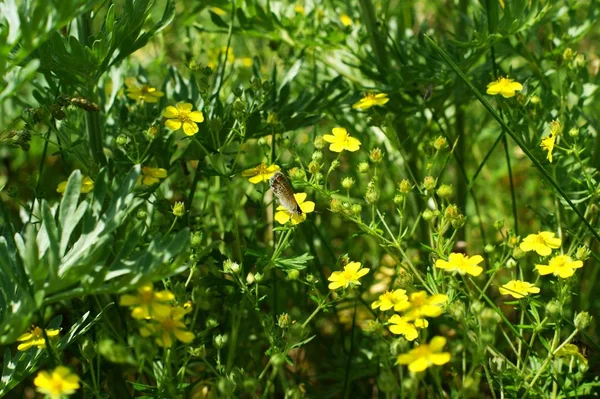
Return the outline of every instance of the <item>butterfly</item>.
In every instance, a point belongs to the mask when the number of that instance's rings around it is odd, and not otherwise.
[[[293,190],[288,180],[284,174],[280,171],[276,171],[271,177],[269,181],[271,189],[277,198],[279,203],[290,212],[298,215],[302,215],[303,213],[294,196]]]

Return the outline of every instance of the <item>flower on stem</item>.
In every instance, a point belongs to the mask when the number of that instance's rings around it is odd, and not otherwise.
[[[157,103],[164,94],[163,92],[156,89],[156,88],[145,85],[140,86],[134,85],[128,85],[127,92],[127,97],[138,102]]]
[[[548,265],[537,264],[535,268],[540,275],[545,275],[552,274],[561,278],[566,278],[570,277],[575,273],[575,269],[583,267],[583,262],[579,260],[573,260],[570,256],[566,255],[558,255],[552,258],[551,258]]]
[[[328,279],[331,283],[327,286],[331,290],[335,290],[339,288],[347,288],[351,286],[360,285],[359,279],[369,273],[369,269],[363,268],[360,262],[351,262],[344,266],[344,271],[336,271],[331,274]]]
[[[80,191],[82,193],[88,193],[93,190],[94,186],[94,182],[90,177],[86,176],[84,176],[82,180],[82,183]],[[56,191],[64,195],[64,193],[66,189],[68,181],[64,181],[58,184]]]
[[[397,363],[403,365],[408,365],[409,371],[414,372],[421,372],[433,365],[442,365],[449,362],[451,358],[451,354],[448,352],[441,352],[446,343],[446,339],[440,336],[436,336],[431,340],[429,344],[422,344],[414,348],[407,353],[399,355],[397,359]]]
[[[418,337],[417,328],[426,328],[428,324],[427,320],[423,319],[417,319],[413,323],[406,318],[399,315],[395,314],[387,321],[391,324],[389,327],[390,332],[397,335],[403,335],[407,341],[412,341]]]
[[[155,342],[160,346],[166,348],[170,348],[173,344],[175,340],[188,344],[192,342],[195,338],[195,336],[192,332],[188,331],[186,326],[182,320],[185,315],[191,311],[191,306],[186,308],[186,307],[175,306],[170,308],[166,317],[152,321],[140,328],[140,334],[144,337],[155,336]]]
[[[80,388],[79,378],[76,374],[72,373],[70,369],[64,366],[59,366],[50,372],[46,371],[40,371],[34,379],[34,384],[37,388],[37,391],[45,395],[47,395],[52,399],[59,399],[65,395],[70,395]]]
[[[176,104],[176,106],[167,106],[165,110],[163,111],[162,116],[166,118],[165,125],[170,131],[178,131],[181,127],[186,135],[191,136],[197,133],[199,129],[197,123],[200,123],[204,121],[204,117],[201,111],[192,111],[193,105],[190,103],[181,102]]]
[[[255,167],[243,171],[241,175],[244,177],[249,177],[249,183],[256,184],[262,182],[267,182],[273,175],[277,171],[281,168],[277,165],[272,165],[268,166],[264,163],[263,163]]]
[[[173,206],[172,208],[172,212],[174,216],[178,217],[182,217],[185,213],[185,204],[182,202],[176,202]]]
[[[555,233],[547,231],[544,231],[537,234],[530,234],[522,241],[520,245],[520,249],[526,252],[531,251],[535,251],[541,256],[546,256],[551,255],[552,249],[558,249],[561,245],[561,238],[555,237]]]
[[[168,317],[171,312],[171,306],[165,303],[174,300],[174,296],[170,291],[166,290],[155,292],[152,284],[146,284],[138,288],[137,295],[122,295],[119,302],[119,306],[135,306],[131,314],[135,319],[143,319],[154,318],[159,319]]]
[[[281,224],[285,224],[291,221],[294,226],[306,220],[306,214],[314,211],[315,207],[315,203],[311,201],[306,201],[307,195],[306,193],[294,193],[294,197],[299,207],[303,214],[298,214],[294,212],[289,211],[288,209],[281,205],[276,208],[276,214],[274,215],[274,219]]]
[[[20,351],[25,351],[34,346],[35,346],[39,349],[42,349],[46,347],[46,342],[44,336],[44,332],[41,327],[33,326],[28,332],[21,335],[17,338],[17,341],[22,342],[17,348]],[[59,332],[59,329],[46,329],[45,332],[49,339],[58,336]]]
[[[343,26],[348,27],[352,25],[353,25],[353,21],[351,17],[346,14],[342,14],[339,19]]]
[[[341,127],[337,127],[332,129],[332,135],[328,134],[323,136],[323,138],[326,142],[330,143],[329,150],[335,152],[341,152],[345,150],[352,152],[358,151],[361,144],[359,140],[350,136],[346,129]]]
[[[407,320],[414,320],[426,317],[437,317],[442,314],[442,308],[438,305],[440,305],[448,300],[448,296],[443,294],[435,294],[428,298],[426,291],[420,291],[410,294],[409,301],[410,306],[407,310],[404,316]]]
[[[469,274],[473,276],[479,276],[483,270],[483,268],[477,265],[483,261],[483,256],[477,255],[470,257],[461,253],[451,253],[449,256],[448,261],[441,259],[436,260],[435,267],[446,270],[451,272],[456,271],[461,275]]]
[[[142,182],[145,186],[151,186],[155,184],[160,182],[160,180],[167,177],[167,171],[162,168],[142,167],[142,175],[139,176],[137,181],[138,183]]]
[[[366,93],[363,98],[353,105],[353,109],[360,109],[364,110],[370,108],[374,106],[382,106],[386,104],[389,100],[387,93]]]
[[[540,145],[544,151],[547,151],[547,159],[548,159],[551,164],[553,160],[553,158],[552,153],[554,148],[557,135],[553,134],[554,133],[549,133],[546,137],[542,139]]]
[[[500,287],[499,286],[499,290],[502,295],[510,295],[517,299],[520,299],[527,296],[532,293],[536,294],[540,292],[540,288],[536,287],[531,283],[519,280],[512,280]]]
[[[494,95],[501,94],[505,98],[509,98],[515,96],[515,91],[521,91],[523,88],[522,84],[518,83],[511,79],[504,77],[500,77],[495,81],[488,84],[486,93],[490,95]]]
[[[381,311],[385,311],[393,308],[394,311],[398,312],[406,309],[411,306],[408,301],[408,297],[405,290],[401,289],[397,289],[393,291],[386,291],[381,295],[379,296],[378,300],[374,301],[371,306],[373,310],[374,309],[380,308]]]

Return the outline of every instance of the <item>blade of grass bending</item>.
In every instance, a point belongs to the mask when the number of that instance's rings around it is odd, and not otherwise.
[[[544,168],[538,159],[534,157],[530,150],[529,150],[515,133],[504,121],[467,77],[454,62],[437,44],[433,39],[426,35],[424,36],[432,47],[454,71],[473,93],[484,107],[498,122],[501,126],[515,142],[533,163],[546,180],[550,183],[586,226],[598,242],[600,242],[600,236],[598,233],[585,218],[583,214],[576,207],[564,191],[548,173]]]

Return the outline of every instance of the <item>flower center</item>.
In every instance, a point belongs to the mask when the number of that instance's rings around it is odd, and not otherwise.
[[[154,297],[154,295],[153,291],[143,291],[140,296],[140,302],[144,303],[145,304],[149,304],[153,301]]]
[[[178,119],[182,122],[184,123],[187,122],[191,122],[190,115],[189,117],[189,112],[185,111],[179,111]]]
[[[262,164],[256,167],[257,173],[258,175],[262,175],[267,174],[267,166],[264,164]]]
[[[41,328],[39,327],[35,327],[35,329],[31,332],[33,336],[35,339],[39,339],[43,337],[43,333]]]
[[[60,379],[53,379],[51,383],[51,389],[54,393],[58,394],[62,394],[64,390],[63,383],[62,379],[58,378]]]

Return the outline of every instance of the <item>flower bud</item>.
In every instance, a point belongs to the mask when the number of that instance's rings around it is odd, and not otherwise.
[[[452,185],[445,185],[445,184],[440,186],[436,192],[437,192],[437,194],[440,198],[447,199],[451,198],[453,194],[453,190]]]
[[[504,227],[504,220],[496,220],[493,225],[496,230],[499,231]]]
[[[575,258],[578,260],[584,261],[588,259],[590,257],[591,253],[591,252],[587,246],[583,245],[578,247],[575,253]]]
[[[314,175],[314,174],[318,173],[321,167],[321,165],[316,161],[311,161],[308,166],[308,169],[310,173]]]
[[[585,66],[586,62],[585,56],[582,54],[577,54],[572,63],[572,67],[576,68],[580,68]]]
[[[437,137],[432,144],[434,148],[438,151],[439,151],[444,148],[447,147],[447,142],[445,138],[441,136]]]
[[[325,140],[324,140],[323,136],[317,136],[314,141],[313,144],[316,149],[320,150],[324,148],[326,144]]]
[[[570,137],[577,137],[579,134],[579,129],[574,127],[575,128],[571,128],[568,133]]]
[[[206,329],[211,329],[217,327],[219,324],[217,320],[212,317],[209,317],[206,321]]]
[[[278,123],[278,119],[276,113],[272,112],[268,112],[266,124],[267,122],[267,125],[275,125]]]
[[[531,104],[536,105],[540,103],[541,102],[541,98],[539,96],[535,95],[533,95],[532,97],[531,95],[530,102]]]
[[[305,180],[306,178],[306,173],[303,169],[295,167],[288,171],[290,177],[294,180]]]
[[[428,221],[432,220],[435,216],[434,212],[431,210],[427,209],[422,212],[422,216],[423,220]]]
[[[562,312],[562,307],[559,301],[555,299],[552,299],[551,301],[547,303],[545,307],[546,315],[548,317],[553,320],[558,320],[561,318]]]
[[[453,204],[447,206],[444,212],[444,217],[449,220],[453,220],[459,216],[460,212],[457,205]]]
[[[239,264],[230,260],[231,259],[227,259],[223,264],[223,271],[228,274],[237,274],[240,270],[241,268]]]
[[[378,191],[375,187],[371,187],[373,188],[367,190],[367,192],[365,196],[366,201],[370,204],[374,204],[378,201],[380,194],[379,189]]]
[[[299,278],[300,273],[298,270],[294,269],[291,269],[287,271],[287,279],[291,281],[296,280]]]
[[[183,202],[177,202],[173,205],[172,210],[173,216],[180,217],[184,216],[185,212],[185,206]]]
[[[465,317],[466,313],[466,309],[465,305],[462,301],[458,300],[457,300],[453,302],[447,307],[447,311],[449,315],[453,318],[458,321],[463,321]]]
[[[482,302],[478,301],[475,301],[471,303],[470,308],[471,312],[475,314],[475,315],[479,315],[484,310],[485,306]]]
[[[334,159],[331,164],[330,169],[331,170],[337,169],[340,165],[341,164],[339,160],[335,159]]]
[[[342,187],[348,190],[351,189],[355,182],[353,178],[351,177],[347,177],[342,180]]]
[[[147,212],[145,210],[141,209],[139,210],[138,210],[136,214],[136,218],[141,221],[146,219],[148,216]]]
[[[517,265],[517,261],[513,258],[512,257],[508,259],[506,263],[506,268],[509,269],[515,268]]]
[[[318,172],[314,174],[315,179],[317,183],[321,181],[322,179],[323,181],[323,174],[320,172]]]
[[[409,194],[413,187],[408,179],[403,179],[399,184],[399,191],[404,194]]]
[[[151,139],[154,139],[158,134],[158,127],[156,126],[150,126],[146,132],[147,136]]]
[[[360,162],[358,165],[358,169],[359,173],[366,173],[369,171],[370,167],[369,163],[367,162]]]
[[[195,357],[202,358],[206,357],[206,348],[204,344],[203,344],[198,347],[190,347],[188,348],[188,352],[191,356]]]
[[[490,254],[488,253],[493,253],[495,250],[495,246],[491,244],[486,244],[484,248],[484,252]]]
[[[122,134],[118,136],[117,137],[115,141],[117,145],[121,147],[126,145],[128,142],[128,137]]]
[[[192,248],[196,248],[200,246],[202,242],[202,238],[203,238],[202,232],[195,232],[191,234],[191,236],[190,240]]]
[[[262,88],[264,91],[268,91],[272,87],[272,83],[270,81],[266,80],[265,79],[262,83]]]
[[[370,161],[374,163],[379,163],[382,161],[383,157],[383,151],[379,148],[375,148],[371,150],[369,156]]]
[[[288,314],[286,313],[282,313],[282,314],[278,316],[278,320],[277,323],[279,327],[283,329],[288,328],[291,324],[291,320]]]
[[[337,199],[335,199],[335,198],[331,200],[330,205],[330,210],[335,213],[339,212],[342,210],[342,206],[341,202]]]
[[[400,205],[404,202],[405,196],[402,194],[398,194],[394,196],[393,201],[396,205]]]
[[[569,61],[573,59],[575,55],[575,53],[571,48],[567,48],[563,51],[562,56],[562,57],[564,61]]]
[[[576,315],[574,319],[574,324],[577,329],[577,330],[581,331],[586,329],[591,323],[592,318],[589,314],[589,313],[584,311],[577,314]]]
[[[219,117],[215,117],[209,120],[209,128],[211,131],[212,132],[216,133],[220,132],[223,126],[223,123],[221,118]]]
[[[323,153],[320,151],[315,151],[314,153],[313,151],[312,157],[311,155],[312,160],[316,162],[320,162],[323,158]]]
[[[353,215],[356,216],[360,215],[362,211],[362,208],[360,204],[352,204],[350,210]]]
[[[424,177],[423,186],[427,191],[431,191],[435,189],[436,181],[435,177],[429,176]]]
[[[550,133],[554,135],[555,136],[562,134],[564,127],[562,123],[557,119],[550,122]]]
[[[238,98],[242,96],[243,94],[243,88],[239,87],[237,87],[233,89],[233,93],[236,98]]]
[[[512,235],[509,238],[507,243],[510,248],[512,248],[518,245],[520,240],[520,237]]]
[[[213,343],[217,349],[222,349],[227,343],[228,339],[227,335],[217,334],[219,335],[214,336],[213,339]]]
[[[238,98],[238,99],[235,100],[233,104],[233,111],[239,114],[243,113],[245,110],[245,105],[244,101]]]
[[[514,247],[512,253],[512,257],[517,260],[521,259],[526,253],[519,247]]]
[[[454,229],[458,229],[462,228],[465,224],[466,223],[466,219],[464,215],[460,214],[451,222],[452,226]]]
[[[264,277],[262,273],[258,272],[254,275],[254,281],[255,279],[256,283],[260,283],[263,279]]]

